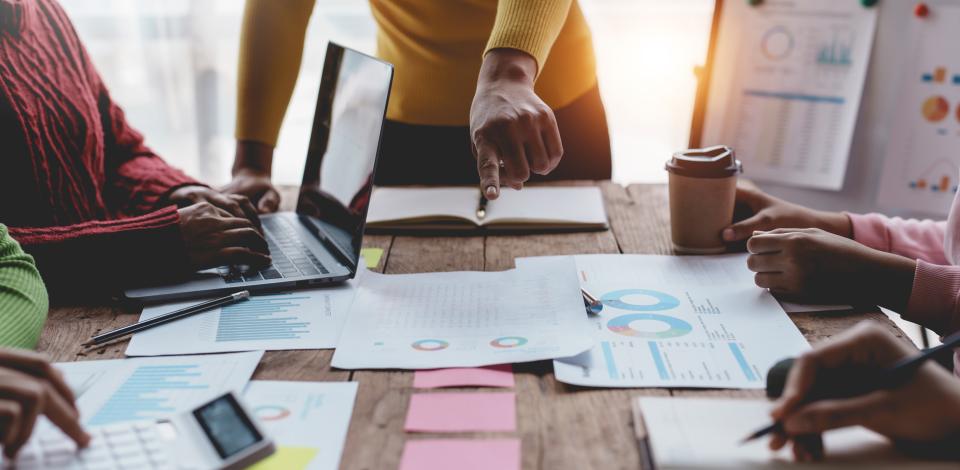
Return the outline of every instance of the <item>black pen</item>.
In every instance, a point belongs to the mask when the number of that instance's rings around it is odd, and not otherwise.
[[[907,357],[898,361],[890,367],[877,369],[847,368],[824,371],[829,376],[829,380],[822,380],[822,386],[815,385],[810,394],[813,402],[819,399],[838,398],[850,398],[879,390],[896,388],[909,382],[924,363],[944,352],[950,352],[960,345],[960,333],[956,333],[944,340],[941,345],[925,350],[919,355]],[[748,442],[773,432],[782,430],[782,423],[777,421],[752,433],[742,440],[741,444]]]
[[[583,288],[581,288],[581,292],[587,312],[591,314],[599,314],[602,309],[602,302]]]
[[[89,341],[81,345],[85,347],[102,344],[124,336],[183,318],[218,307],[250,298],[250,292],[245,290],[227,296],[207,301],[168,313],[160,315],[156,317],[123,327],[95,336]]]
[[[486,208],[488,201],[481,191],[476,211],[476,215],[477,219],[482,220],[486,217]]]

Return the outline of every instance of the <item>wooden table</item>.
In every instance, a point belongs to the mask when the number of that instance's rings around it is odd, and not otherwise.
[[[521,438],[523,469],[640,469],[641,455],[634,435],[631,414],[631,398],[642,395],[699,395],[761,397],[763,391],[635,389],[585,389],[556,382],[549,361],[515,366],[518,422],[517,433],[486,433],[467,437],[515,436]],[[433,271],[476,270],[497,271],[514,267],[514,257],[586,253],[671,254],[667,193],[664,185],[632,185],[626,188],[609,182],[601,183],[611,227],[611,231],[548,235],[428,237],[373,235],[365,237],[364,246],[384,248],[385,253],[375,270],[387,273],[411,273]],[[452,437],[405,434],[403,425],[412,385],[413,373],[396,371],[346,371],[330,369],[333,350],[268,351],[255,373],[254,379],[329,381],[358,381],[359,391],[341,464],[344,469],[396,469],[406,440],[424,437]],[[52,308],[39,347],[57,361],[122,358],[125,343],[92,354],[82,355],[78,345],[92,334],[134,322],[136,313],[106,306]],[[862,320],[875,320],[899,336],[905,336],[884,314],[878,312],[794,314],[792,318],[811,344],[822,341]],[[295,191],[286,191],[283,207],[290,208],[295,204]]]

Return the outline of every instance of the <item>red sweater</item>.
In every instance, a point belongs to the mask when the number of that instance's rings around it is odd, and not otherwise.
[[[63,9],[53,0],[0,0],[0,221],[10,226],[10,233],[34,257],[51,293],[60,294],[63,290],[113,289],[160,275],[186,272],[188,266],[176,208],[164,202],[165,196],[178,187],[198,183],[165,162],[144,145],[143,137],[126,122],[122,109],[114,103]]]

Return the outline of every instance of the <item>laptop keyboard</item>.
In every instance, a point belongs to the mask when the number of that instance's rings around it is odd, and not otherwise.
[[[237,270],[232,270],[223,274],[223,279],[228,283],[244,282],[328,274],[328,270],[315,256],[301,240],[297,232],[290,222],[278,217],[272,217],[262,221],[265,235],[273,264],[258,271],[251,271],[241,272]]]

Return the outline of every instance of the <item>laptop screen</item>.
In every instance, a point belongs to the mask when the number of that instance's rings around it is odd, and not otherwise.
[[[353,50],[330,43],[327,50],[316,107],[305,169],[297,207],[297,214],[309,217],[356,267],[372,188],[382,129],[393,73],[392,65]]]

